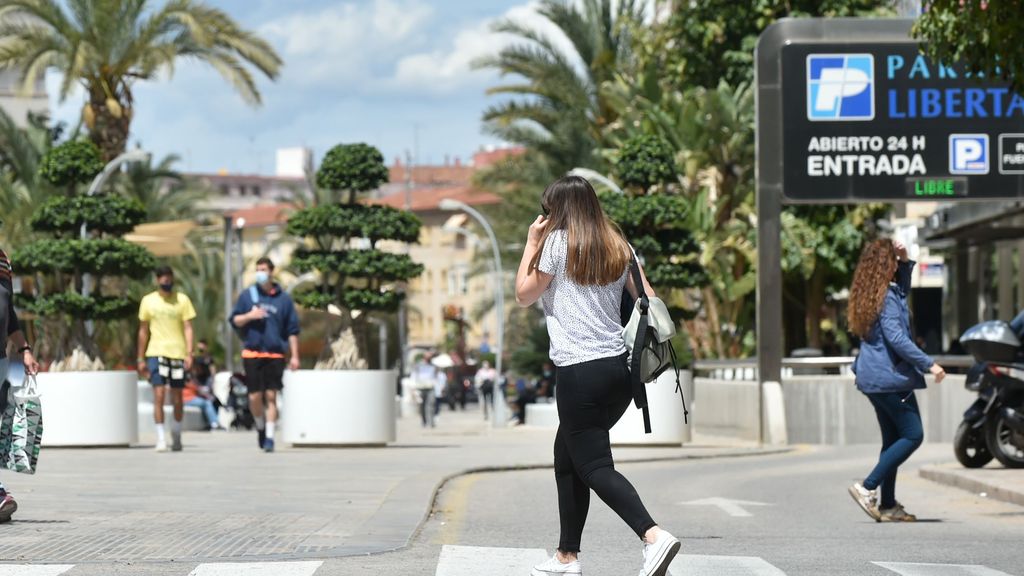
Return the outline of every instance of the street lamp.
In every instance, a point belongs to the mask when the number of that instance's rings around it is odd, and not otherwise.
[[[624,194],[623,190],[614,182],[607,177],[591,169],[578,167],[569,171],[568,175],[581,177],[591,181],[597,182],[603,185],[619,195]]]
[[[121,154],[106,164],[104,168],[94,179],[87,191],[87,196],[92,196],[96,194],[111,175],[113,175],[122,164],[130,162],[144,162],[149,160],[150,154],[140,149],[132,149]],[[92,277],[88,274],[83,275],[82,295],[88,297],[91,292]],[[87,239],[87,225],[84,221],[80,230],[80,238],[83,240]],[[88,334],[92,336],[93,330],[93,322],[90,320],[86,322],[86,329]]]
[[[504,350],[504,284],[502,276],[502,268],[499,245],[493,230],[487,219],[480,212],[463,202],[448,198],[440,200],[439,209],[446,211],[463,211],[475,219],[485,230],[490,240],[494,259],[496,287],[497,329],[496,355],[495,366],[499,379],[502,377],[502,358]],[[500,393],[494,395],[493,405],[494,416],[493,427],[504,427],[506,422],[504,388],[502,387]]]

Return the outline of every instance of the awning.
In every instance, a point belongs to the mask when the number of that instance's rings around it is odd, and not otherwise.
[[[161,257],[187,255],[186,240],[189,233],[198,226],[192,220],[168,221],[167,222],[149,223],[139,225],[130,233],[124,236],[125,240],[137,244],[146,248],[156,256]]]

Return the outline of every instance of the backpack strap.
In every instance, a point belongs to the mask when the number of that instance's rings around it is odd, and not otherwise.
[[[630,267],[634,285],[639,296],[637,300],[640,312],[639,320],[634,344],[630,370],[633,398],[636,407],[642,410],[645,432],[648,434],[652,432],[646,388],[641,380],[641,362],[649,324],[648,310],[649,306],[649,299],[644,288],[638,264],[635,257],[631,258]]]

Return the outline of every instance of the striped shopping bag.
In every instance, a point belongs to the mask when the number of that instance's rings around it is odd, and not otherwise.
[[[7,401],[0,420],[0,467],[22,473],[33,474],[36,470],[41,444],[43,428],[41,406],[35,376],[27,376],[24,386],[18,388],[8,387]]]

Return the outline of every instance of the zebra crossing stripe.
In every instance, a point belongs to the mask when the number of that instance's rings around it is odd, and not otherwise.
[[[505,548],[496,548],[444,545],[441,551],[435,574],[435,576],[521,576],[528,573],[533,566],[545,561],[550,556],[544,549]]]
[[[74,567],[74,565],[26,565],[0,565],[0,576],[58,576]]]
[[[322,561],[307,561],[303,562],[263,562],[241,563],[210,563],[200,564],[188,576],[312,576],[323,563]]]
[[[671,576],[786,576],[783,571],[762,559],[758,557],[701,555],[677,555],[669,569]]]
[[[903,576],[1011,576],[1004,572],[978,565],[962,565],[913,563],[872,562],[874,564]]]

